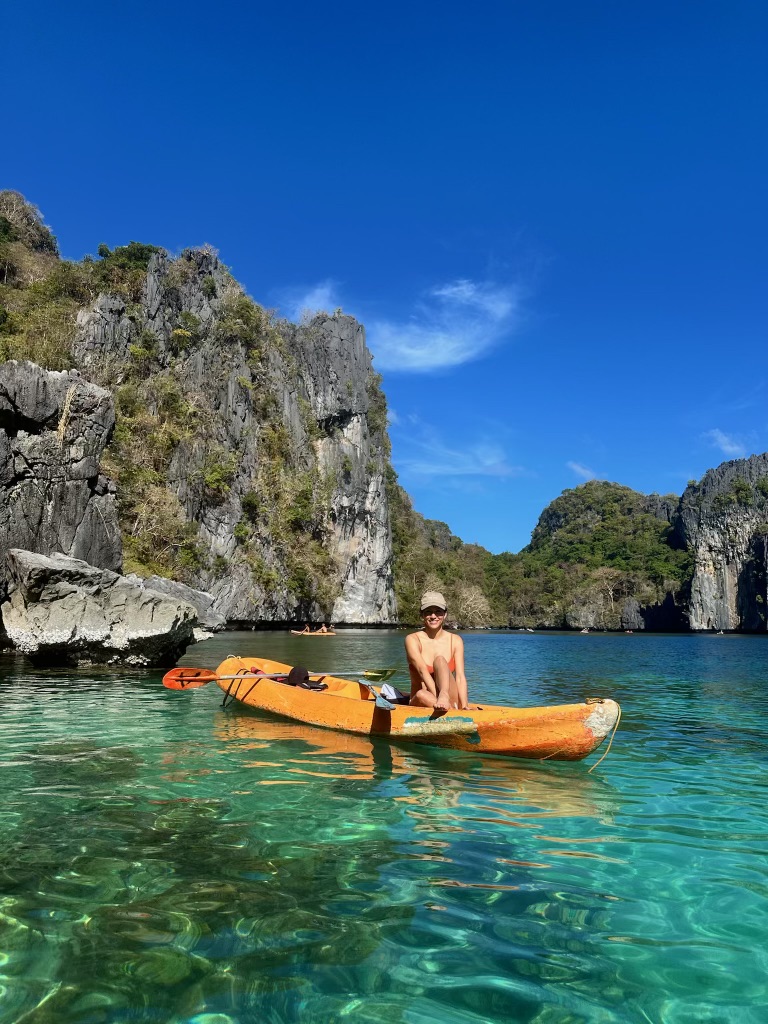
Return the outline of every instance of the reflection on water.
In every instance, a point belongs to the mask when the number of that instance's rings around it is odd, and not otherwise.
[[[222,712],[218,689],[171,694],[151,675],[25,674],[17,662],[1,666],[4,794],[0,807],[0,1024],[85,1024],[128,1020],[185,1024],[248,1024],[252,1021],[583,1024],[601,1022],[761,1021],[768,977],[764,939],[768,892],[764,782],[765,655],[758,645],[718,644],[719,654],[681,644],[682,638],[544,638],[527,635],[467,638],[483,699],[521,703],[601,692],[622,700],[625,718],[609,758],[590,776],[583,764],[539,764],[333,733],[234,708]],[[397,664],[402,635],[330,639],[324,669]],[[248,642],[266,655],[294,662],[283,636],[217,637],[212,663]],[[725,697],[739,687],[740,719],[722,717]]]
[[[498,812],[500,819],[558,817],[596,817],[601,813],[590,797],[602,799],[603,813],[609,813],[611,788],[601,780],[582,773],[559,774],[536,764],[483,755],[438,751],[425,752],[417,745],[395,744],[381,738],[336,732],[237,709],[215,716],[213,732],[224,744],[238,743],[241,751],[259,751],[250,766],[273,769],[272,776],[260,777],[258,784],[307,784],[312,778],[374,780],[382,782],[398,777],[409,793],[394,798],[414,805],[440,803],[445,807],[458,806],[460,797],[470,795],[475,809],[493,814],[497,809],[495,802],[507,808]],[[268,750],[288,741],[300,741],[306,748],[301,756],[280,760],[268,760]]]

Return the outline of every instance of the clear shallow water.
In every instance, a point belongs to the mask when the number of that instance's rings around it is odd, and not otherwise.
[[[0,1024],[96,1024],[121,1021],[209,1024],[250,1021],[592,1024],[596,1022],[763,1022],[768,1001],[768,804],[766,800],[768,656],[767,638],[478,633],[466,635],[471,697],[502,703],[547,703],[605,694],[620,700],[625,714],[609,756],[591,776],[589,764],[543,764],[373,741],[286,723],[235,708],[222,712],[218,687],[179,693],[162,689],[159,673],[43,673],[0,659],[2,715],[0,825]],[[404,683],[403,634],[369,631],[310,641],[276,633],[225,634],[189,650],[183,662],[214,667],[228,652],[259,653],[324,671],[399,665]]]

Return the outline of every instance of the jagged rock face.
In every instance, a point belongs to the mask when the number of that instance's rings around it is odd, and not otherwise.
[[[660,495],[656,493],[645,496],[645,511],[658,519],[671,523],[673,522],[678,507],[679,501],[677,497],[670,495]]]
[[[10,361],[0,365],[0,597],[6,593],[5,552],[14,547],[47,554],[58,551],[117,572],[121,567],[122,549],[115,507],[114,485],[100,473],[99,460],[114,425],[114,408],[111,393],[86,381],[79,373],[46,371],[33,364]]]
[[[167,472],[167,485],[179,500],[188,521],[195,523],[208,561],[188,582],[214,595],[216,610],[232,623],[309,619],[360,624],[396,621],[388,506],[384,474],[387,461],[385,423],[374,417],[377,394],[362,326],[349,316],[321,314],[305,325],[266,322],[258,339],[242,293],[212,252],[187,252],[174,262],[160,252],[151,259],[141,304],[132,308],[115,296],[101,296],[93,309],[81,313],[72,355],[79,365],[118,382],[135,346],[151,344],[155,365],[172,376],[199,414],[204,427],[179,442]],[[213,494],[207,481],[216,465],[232,467],[226,482]],[[313,513],[304,524],[300,512],[303,491],[311,490]],[[316,566],[295,556],[302,546],[318,555]]]
[[[193,629],[197,620],[194,607],[140,586],[109,570],[99,570],[81,560],[59,555],[48,557],[27,551],[11,550],[7,557],[11,580],[10,598],[2,606],[3,621],[9,638],[16,648],[36,663],[76,666],[87,664],[124,664],[148,666],[173,665],[193,639]]]
[[[690,628],[696,630],[739,630],[763,633],[766,629],[766,536],[768,532],[768,453],[728,462],[707,472],[699,484],[689,485],[682,497],[675,528],[679,541],[689,544],[696,555],[690,594]]]
[[[194,589],[182,583],[168,579],[164,577],[152,576],[145,579],[137,576],[131,575],[124,577],[128,582],[150,591],[161,594],[174,599],[177,603],[191,605],[194,609],[196,614],[199,627],[207,633],[215,632],[223,629],[226,623],[223,617],[214,610],[212,596],[205,592]]]
[[[362,623],[394,622],[397,616],[392,575],[392,547],[384,473],[385,459],[381,447],[382,438],[372,438],[369,424],[371,356],[366,346],[364,329],[353,317],[320,315],[305,327],[289,328],[291,351],[295,352],[313,416],[321,428],[313,444],[320,473],[337,481],[329,500],[329,526],[334,535],[342,588],[329,617],[335,622]]]

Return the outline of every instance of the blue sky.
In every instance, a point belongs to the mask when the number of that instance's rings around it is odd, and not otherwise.
[[[305,308],[342,308],[363,320],[392,412],[393,463],[419,511],[496,552],[524,547],[542,509],[564,489],[598,476],[647,492],[676,493],[721,461],[768,450],[766,335],[766,239],[768,235],[768,6],[761,0],[618,3],[613,0],[510,0],[450,5],[434,2],[241,4],[45,2],[7,4],[1,15],[5,91],[0,186],[18,189],[40,207],[69,259],[135,239],[171,249],[211,242],[253,298],[292,317]]]

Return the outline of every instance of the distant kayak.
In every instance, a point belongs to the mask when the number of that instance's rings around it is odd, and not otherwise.
[[[335,631],[330,630],[322,631],[313,631],[309,632],[305,631],[292,630],[290,631],[292,635],[299,636],[313,637],[322,636],[334,636],[336,635]]]
[[[471,709],[438,712],[428,708],[393,703],[388,709],[377,705],[376,692],[365,683],[312,673],[312,688],[302,688],[268,676],[283,676],[287,680],[292,667],[269,659],[229,657],[219,665],[213,679],[224,692],[247,706],[320,727],[366,735],[374,735],[452,748],[524,758],[563,760],[580,760],[598,748],[618,722],[619,705],[611,699],[596,699],[576,704],[524,708],[484,705]],[[177,669],[174,674],[182,675],[186,670]]]

